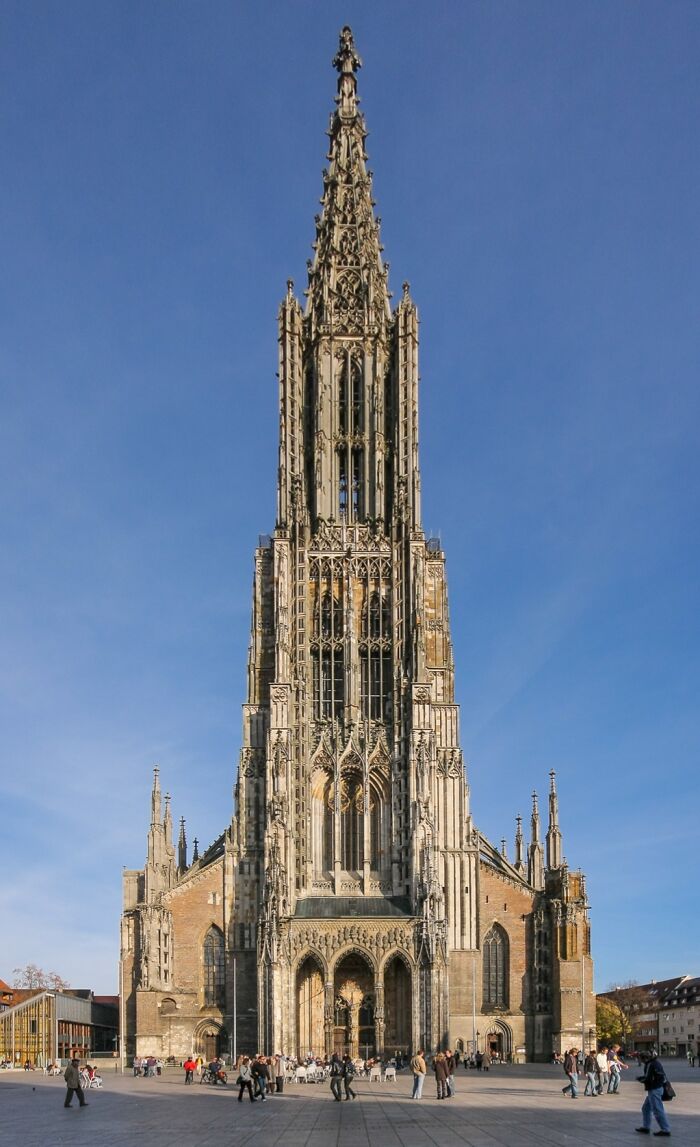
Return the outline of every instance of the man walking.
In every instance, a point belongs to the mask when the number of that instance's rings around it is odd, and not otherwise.
[[[584,1092],[584,1096],[598,1096],[597,1083],[597,1068],[596,1055],[594,1049],[590,1049],[584,1061],[584,1072],[586,1076],[586,1083]]]
[[[646,1092],[646,1097],[642,1107],[642,1115],[643,1125],[635,1129],[638,1133],[650,1134],[651,1129],[652,1117],[656,1119],[660,1130],[653,1134],[657,1137],[670,1137],[671,1133],[663,1102],[663,1094],[666,1075],[663,1067],[655,1051],[652,1051],[646,1066],[642,1081]]]
[[[340,1059],[336,1052],[334,1053],[331,1060],[330,1067],[330,1088],[332,1092],[334,1100],[338,1102],[342,1102],[341,1087],[343,1071]]]
[[[564,1060],[564,1072],[567,1076],[569,1080],[569,1084],[562,1088],[563,1094],[571,1093],[571,1099],[578,1098],[578,1089],[577,1048],[571,1048],[566,1054]]]
[[[342,1066],[342,1076],[344,1087],[346,1101],[350,1101],[351,1096],[353,1100],[357,1098],[356,1094],[352,1087],[352,1083],[355,1075],[355,1066],[349,1054],[345,1054]]]
[[[76,1094],[79,1102],[79,1106],[83,1107],[88,1105],[85,1099],[81,1083],[79,1067],[80,1059],[73,1058],[64,1073],[67,1089],[64,1105],[65,1108],[71,1107],[74,1092]]]
[[[410,1061],[410,1065],[413,1076],[413,1087],[411,1099],[420,1099],[421,1097],[427,1069],[423,1049],[419,1049]]]
[[[608,1072],[608,1060],[607,1056],[608,1048],[605,1046],[601,1048],[596,1057],[598,1077],[598,1094],[602,1094],[607,1086],[609,1073]]]

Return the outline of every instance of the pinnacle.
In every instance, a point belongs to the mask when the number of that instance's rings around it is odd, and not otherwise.
[[[358,109],[356,72],[361,66],[350,27],[341,30],[339,47],[333,63],[339,74],[336,110],[331,120],[328,166],[323,172],[322,212],[317,218],[313,260],[310,264],[307,313],[317,324],[336,334],[356,336],[366,333],[368,328],[380,329],[390,318],[386,265],[382,263],[378,221],[375,217],[372,193],[372,174],[366,167],[364,119]]]

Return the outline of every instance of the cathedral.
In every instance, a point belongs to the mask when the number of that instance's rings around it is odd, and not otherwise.
[[[587,895],[583,872],[570,870],[563,855],[555,774],[550,773],[546,832],[534,793],[528,839],[517,817],[513,854],[494,846],[473,823],[459,731],[444,552],[422,529],[418,431],[418,313],[407,282],[393,310],[367,164],[365,120],[358,107],[357,73],[362,64],[347,26],[333,62],[338,75],[328,160],[303,306],[289,280],[278,318],[280,420],[276,525],[255,551],[251,629],[242,743],[232,819],[212,846],[188,856],[184,820],[175,839],[170,803],[155,769],[145,868],[124,871],[120,956],[124,1053],[176,1057],[232,1052],[368,1056],[444,1048],[488,1052],[505,1060],[539,1060],[595,1037]]]

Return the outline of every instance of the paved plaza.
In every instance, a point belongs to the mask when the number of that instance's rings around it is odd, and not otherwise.
[[[74,1147],[220,1147],[254,1144],[258,1147],[426,1147],[597,1147],[613,1147],[647,1141],[634,1133],[644,1092],[631,1066],[619,1095],[573,1100],[562,1097],[563,1076],[560,1068],[529,1064],[522,1067],[499,1067],[486,1074],[460,1070],[457,1079],[458,1094],[452,1100],[436,1101],[432,1076],[428,1077],[422,1101],[410,1101],[411,1073],[400,1073],[396,1083],[381,1084],[358,1080],[358,1101],[334,1104],[327,1084],[293,1085],[264,1103],[237,1102],[237,1089],[183,1084],[181,1071],[168,1070],[162,1078],[144,1079],[105,1073],[104,1089],[87,1092],[88,1108],[63,1110],[65,1088],[62,1079],[49,1079],[36,1073],[0,1072],[0,1147],[52,1147],[66,1143]],[[666,1065],[679,1095],[667,1109],[677,1147],[697,1147],[700,1142],[700,1069],[676,1061]]]

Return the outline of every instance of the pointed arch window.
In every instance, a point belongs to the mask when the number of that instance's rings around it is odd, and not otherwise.
[[[388,795],[388,789],[385,779],[375,773],[370,782],[369,796],[370,808],[370,866],[373,871],[383,872],[390,866],[390,803]]]
[[[312,853],[314,872],[318,877],[333,871],[334,786],[325,772],[321,772],[317,777],[312,789]]]
[[[352,516],[353,520],[357,521],[362,519],[364,514],[364,475],[363,452],[360,448],[352,450],[352,483],[351,498]]]
[[[225,974],[224,941],[223,933],[216,926],[212,925],[205,936],[203,948],[203,960],[204,1004],[208,1006],[224,1007],[225,1001]]]
[[[320,636],[325,638],[336,637],[341,637],[343,632],[343,612],[340,600],[328,591],[322,593],[320,613]]]
[[[325,647],[312,649],[312,658],[314,701],[314,707],[317,719],[338,717],[342,714],[344,703],[344,658],[342,649]]]
[[[341,866],[346,871],[359,871],[363,866],[364,840],[364,792],[362,782],[359,778],[350,776],[341,780],[340,804],[341,808]]]
[[[494,924],[485,936],[483,943],[483,1003],[486,1008],[504,1008],[508,1006],[508,977],[509,967],[508,939],[504,930],[499,925]]]
[[[358,434],[362,433],[364,422],[364,401],[362,372],[359,363],[355,362],[351,362],[350,367],[352,386],[352,429],[353,433]]]

